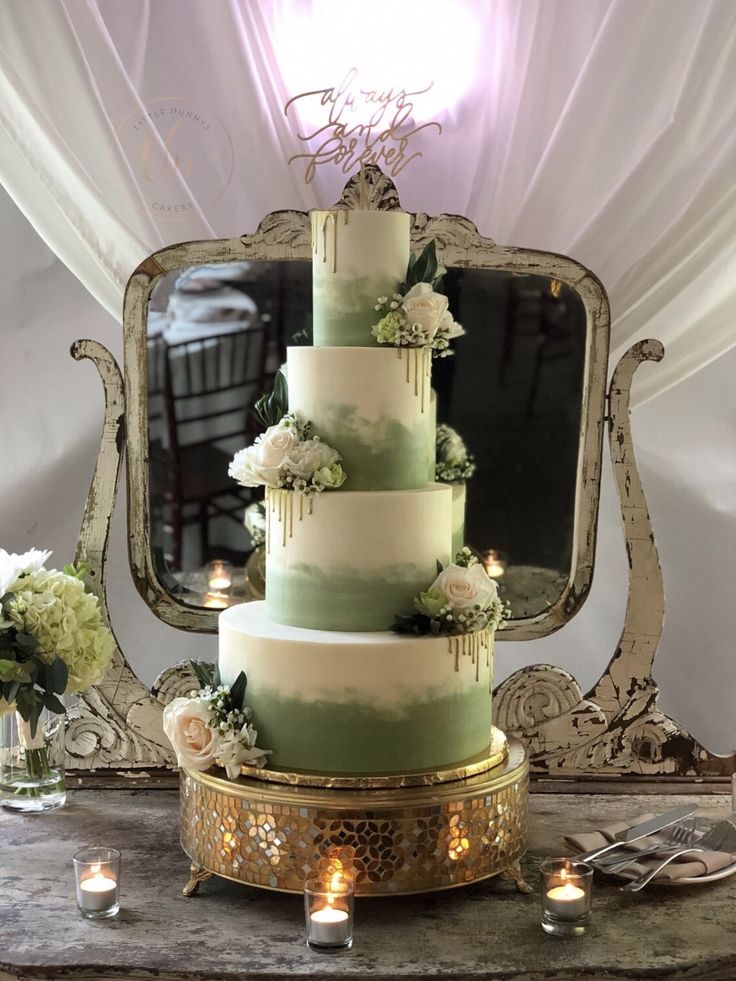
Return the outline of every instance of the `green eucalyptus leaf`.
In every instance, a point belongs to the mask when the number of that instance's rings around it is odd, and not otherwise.
[[[265,428],[278,424],[288,410],[288,388],[286,379],[283,373],[279,370],[274,377],[274,387],[271,393],[265,394],[255,403],[254,410],[259,420]]]
[[[24,685],[21,685],[16,694],[15,701],[17,710],[21,716],[25,721],[29,720],[31,708],[35,700],[35,694],[32,688]]]
[[[194,674],[201,689],[211,686],[213,683],[212,676],[208,668],[200,662],[190,661],[189,663],[193,673]]]
[[[37,638],[31,634],[20,631],[16,632],[16,642],[18,646],[32,652],[39,646],[39,642]]]
[[[28,683],[31,679],[31,674],[26,664],[14,660],[4,659],[0,659],[0,679],[4,682],[19,682]]]
[[[46,709],[56,714],[65,714],[66,709],[63,703],[55,694],[48,692],[43,695],[43,704]]]
[[[245,695],[247,683],[247,679],[245,673],[241,671],[232,685],[230,689],[231,699],[234,706],[239,709],[243,708],[245,701]]]
[[[69,671],[65,662],[57,656],[50,664],[45,666],[45,671],[46,687],[48,691],[57,694],[63,694],[67,687]]]

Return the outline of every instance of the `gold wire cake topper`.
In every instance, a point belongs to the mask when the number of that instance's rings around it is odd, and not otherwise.
[[[291,155],[289,164],[301,159],[306,160],[305,183],[309,184],[314,178],[318,166],[331,164],[339,167],[345,175],[365,164],[374,164],[393,177],[402,172],[410,162],[423,154],[414,148],[417,134],[433,127],[440,136],[443,127],[437,120],[418,124],[414,121],[414,99],[429,91],[435,83],[431,82],[424,88],[411,91],[404,89],[382,89],[363,86],[358,80],[358,68],[352,67],[338,85],[303,92],[289,99],[284,106],[285,117],[289,118],[289,109],[295,106],[296,112],[301,107],[310,112],[321,111],[324,121],[315,125],[307,132],[295,134],[302,143],[316,146],[308,151]]]

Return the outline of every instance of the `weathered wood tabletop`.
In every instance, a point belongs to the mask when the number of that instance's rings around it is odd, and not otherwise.
[[[299,977],[334,979],[366,978],[402,981],[424,977],[463,979],[586,979],[643,978],[725,981],[736,977],[736,876],[708,886],[650,888],[638,894],[622,894],[611,881],[596,876],[592,927],[586,938],[551,938],[541,931],[537,867],[542,856],[564,853],[563,833],[667,809],[692,799],[702,815],[716,820],[731,811],[727,796],[664,796],[533,794],[531,802],[530,849],[524,864],[525,875],[537,890],[533,896],[519,895],[511,883],[492,880],[469,888],[424,896],[357,901],[354,949],[337,955],[316,954],[305,946],[302,898],[265,892],[214,878],[204,883],[197,897],[186,899],[180,894],[189,866],[178,844],[178,802],[175,790],[83,790],[72,792],[66,808],[40,816],[0,815],[0,981],[8,979],[158,979],[162,981],[231,981],[248,978],[263,981]],[[122,910],[115,920],[88,922],[76,912],[71,854],[86,843],[110,844],[123,850]]]

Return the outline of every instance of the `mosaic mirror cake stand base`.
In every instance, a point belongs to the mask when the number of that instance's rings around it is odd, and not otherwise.
[[[314,774],[248,770],[235,782],[208,772],[181,770],[181,844],[191,863],[190,877],[182,893],[193,896],[201,882],[214,875],[269,890],[302,893],[306,876],[319,869],[352,868],[358,896],[384,896],[434,891],[467,885],[496,875],[513,880],[521,891],[531,891],[522,878],[519,863],[525,850],[528,803],[528,756],[522,744],[494,728],[489,753],[452,770],[377,777],[337,778]]]

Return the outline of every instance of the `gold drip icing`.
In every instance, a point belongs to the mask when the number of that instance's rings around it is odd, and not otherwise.
[[[322,248],[322,262],[327,262],[327,227],[330,222],[332,226],[332,254],[331,273],[336,273],[337,266],[338,216],[342,216],[342,224],[347,226],[349,219],[349,211],[345,209],[338,209],[321,213],[321,226],[318,227],[320,219],[317,212],[311,212],[311,227],[312,249],[315,255],[319,255],[319,243],[321,238]]]
[[[480,660],[482,651],[486,650],[486,666],[490,668],[491,660],[491,633],[487,630],[480,630],[472,633],[452,636],[448,637],[448,649],[450,654],[454,655],[455,662],[454,669],[457,673],[460,669],[460,657],[469,657],[473,666],[475,667],[476,683],[480,677]]]
[[[278,488],[266,488],[266,552],[270,555],[271,541],[273,536],[272,521],[274,515],[281,528],[281,543],[284,547],[288,539],[293,538],[294,528],[295,497],[298,498],[298,508],[297,519],[302,522],[304,515],[304,496],[301,492]],[[312,514],[313,504],[311,495],[307,500],[307,514]]]
[[[430,388],[431,368],[431,349],[427,347],[402,348],[396,347],[398,360],[403,360],[406,353],[406,382],[411,383],[413,378],[415,396],[420,397],[420,411],[424,414],[427,401],[427,392]]]

